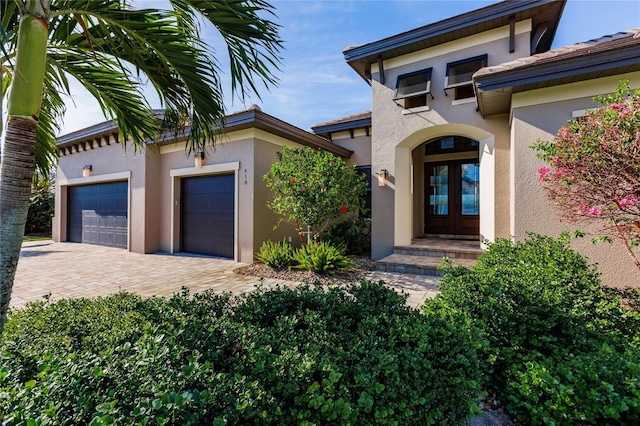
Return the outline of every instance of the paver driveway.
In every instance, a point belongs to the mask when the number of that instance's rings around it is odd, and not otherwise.
[[[23,244],[14,284],[11,307],[22,308],[27,302],[38,300],[50,293],[52,299],[103,296],[121,291],[136,293],[146,297],[154,295],[169,296],[186,287],[193,293],[210,289],[221,292],[228,291],[236,293],[254,290],[259,283],[270,288],[278,283],[296,285],[290,282],[235,274],[232,270],[243,265],[229,260],[202,256],[131,253],[121,249],[74,243],[55,243],[51,241],[34,241]],[[433,279],[419,276],[374,272],[368,278],[375,280],[383,280],[393,287],[408,292],[410,305],[417,306],[436,293]]]

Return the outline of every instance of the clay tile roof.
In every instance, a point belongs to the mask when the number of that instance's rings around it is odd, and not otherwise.
[[[346,116],[332,120],[312,125],[311,128],[313,129],[321,127],[332,126],[338,124],[348,123],[363,120],[371,119],[371,111],[369,110]]]
[[[640,28],[636,28],[627,31],[605,36],[584,42],[562,47],[497,65],[483,68],[474,74],[474,79],[507,72],[543,64],[548,63],[557,62],[566,59],[573,58],[596,53],[614,50],[636,44],[640,46]]]

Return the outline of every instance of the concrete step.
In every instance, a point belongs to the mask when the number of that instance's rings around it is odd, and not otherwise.
[[[455,246],[447,247],[446,245],[434,246],[417,245],[404,246],[396,246],[394,249],[394,254],[416,256],[433,257],[441,259],[445,257],[452,259],[470,259],[477,260],[484,251],[477,244],[477,247],[470,246],[466,247],[462,246]]]
[[[443,276],[443,273],[436,268],[442,263],[443,257],[401,254],[394,253],[376,262],[376,269],[380,271],[389,272],[423,275],[432,276]],[[471,266],[476,263],[476,259],[454,258],[450,258],[454,263],[466,266]]]

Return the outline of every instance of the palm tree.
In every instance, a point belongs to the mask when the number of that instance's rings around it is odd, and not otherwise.
[[[63,94],[69,94],[68,77],[76,78],[96,99],[105,115],[116,120],[122,140],[129,140],[137,148],[167,132],[177,133],[189,125],[191,130],[187,151],[200,150],[213,141],[225,116],[218,64],[213,49],[201,38],[201,24],[213,24],[226,44],[229,59],[232,92],[242,98],[250,92],[257,93],[258,82],[268,88],[275,83],[282,43],[278,35],[278,26],[270,20],[274,15],[272,6],[262,0],[168,0],[166,9],[153,8],[135,9],[125,0],[0,0],[0,48],[0,100],[8,96],[6,131],[0,166],[0,334],[4,326],[24,231],[32,178],[35,168],[45,175],[56,159],[55,140],[64,111]],[[165,110],[164,120],[157,122],[142,91],[146,80],[155,88]]]

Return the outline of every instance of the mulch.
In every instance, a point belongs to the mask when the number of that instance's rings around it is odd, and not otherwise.
[[[310,271],[292,268],[286,269],[275,269],[259,262],[249,265],[237,268],[233,272],[237,274],[290,281],[299,282],[307,282],[312,283],[319,282],[325,285],[340,285],[357,282],[367,274],[375,269],[375,262],[368,258],[364,257],[356,257],[351,259],[357,266],[349,269],[339,270],[332,274],[328,275],[315,273]]]

